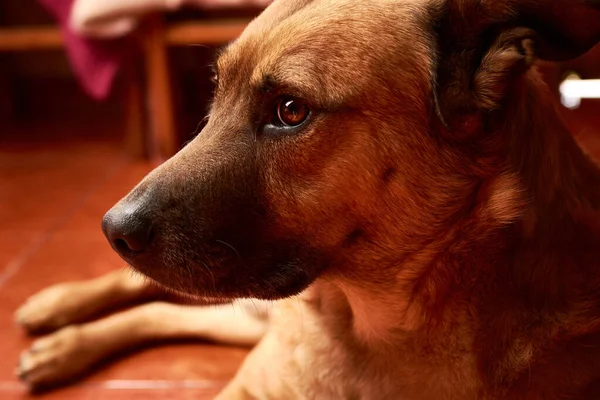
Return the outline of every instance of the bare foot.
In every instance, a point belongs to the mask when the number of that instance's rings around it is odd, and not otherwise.
[[[49,335],[35,341],[29,349],[21,354],[17,371],[18,377],[32,389],[37,389],[69,381],[81,375],[102,358],[103,350],[86,339],[85,331],[78,326],[69,326]]]
[[[96,291],[90,282],[72,282],[55,285],[43,290],[32,296],[16,311],[15,316],[16,321],[27,331],[31,333],[36,333],[42,331],[52,331],[74,322],[78,322],[96,312],[103,304],[98,304]]]

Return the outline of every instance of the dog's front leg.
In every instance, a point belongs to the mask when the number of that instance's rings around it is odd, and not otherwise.
[[[245,388],[245,386],[236,380],[234,380],[226,386],[224,390],[214,399],[217,400],[260,400],[256,397],[251,395]]]
[[[100,361],[116,353],[143,343],[174,339],[190,339],[194,338],[213,341],[219,343],[246,346],[254,345],[262,336],[266,328],[265,320],[231,305],[186,307],[160,302],[153,302],[86,324],[69,326],[34,342],[30,349],[22,354],[18,369],[19,377],[33,389],[68,381],[83,374]]]
[[[15,313],[15,319],[28,333],[35,333],[53,331],[67,325],[80,322],[108,309],[114,308],[133,301],[142,301],[150,299],[157,290],[155,285],[151,284],[148,280],[135,275],[129,270],[124,269],[111,272],[97,278],[85,281],[65,282],[51,286],[31,296]]]

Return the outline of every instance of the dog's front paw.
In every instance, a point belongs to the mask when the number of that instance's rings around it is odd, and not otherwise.
[[[71,323],[76,322],[80,317],[86,313],[82,298],[86,297],[86,291],[82,283],[64,283],[47,288],[32,296],[15,312],[15,321],[30,333],[36,333],[46,331],[52,331]]]
[[[22,353],[19,362],[16,372],[19,378],[33,390],[41,389],[65,382],[77,377],[88,370],[97,360],[97,352],[86,341],[82,330],[76,326],[69,326],[34,342],[30,348]]]

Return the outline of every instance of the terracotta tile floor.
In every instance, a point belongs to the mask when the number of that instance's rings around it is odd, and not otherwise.
[[[99,139],[79,138],[73,133],[48,131],[43,135],[19,135],[0,127],[0,400],[33,398],[15,378],[13,372],[19,354],[31,342],[13,322],[12,313],[28,296],[47,286],[61,281],[91,278],[124,265],[110,248],[101,232],[99,223],[104,212],[152,168],[149,164],[131,161],[121,153],[115,140],[107,139],[99,127]],[[246,353],[244,349],[228,348],[198,343],[181,343],[145,349],[128,355],[103,366],[76,385],[35,397],[45,399],[211,399],[233,375]]]

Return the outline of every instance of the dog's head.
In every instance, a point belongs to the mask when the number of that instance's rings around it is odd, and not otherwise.
[[[103,228],[115,250],[136,269],[169,287],[198,296],[280,298],[298,293],[322,274],[360,279],[366,274],[383,281],[417,250],[448,229],[450,222],[469,210],[482,183],[500,173],[501,167],[482,168],[482,160],[494,159],[477,145],[495,129],[488,119],[492,109],[501,111],[513,85],[525,74],[534,56],[554,61],[585,53],[600,37],[600,1],[590,0],[278,0],[249,25],[241,37],[222,52],[216,61],[218,82],[208,124],[198,137],[148,176],[104,217]]]

